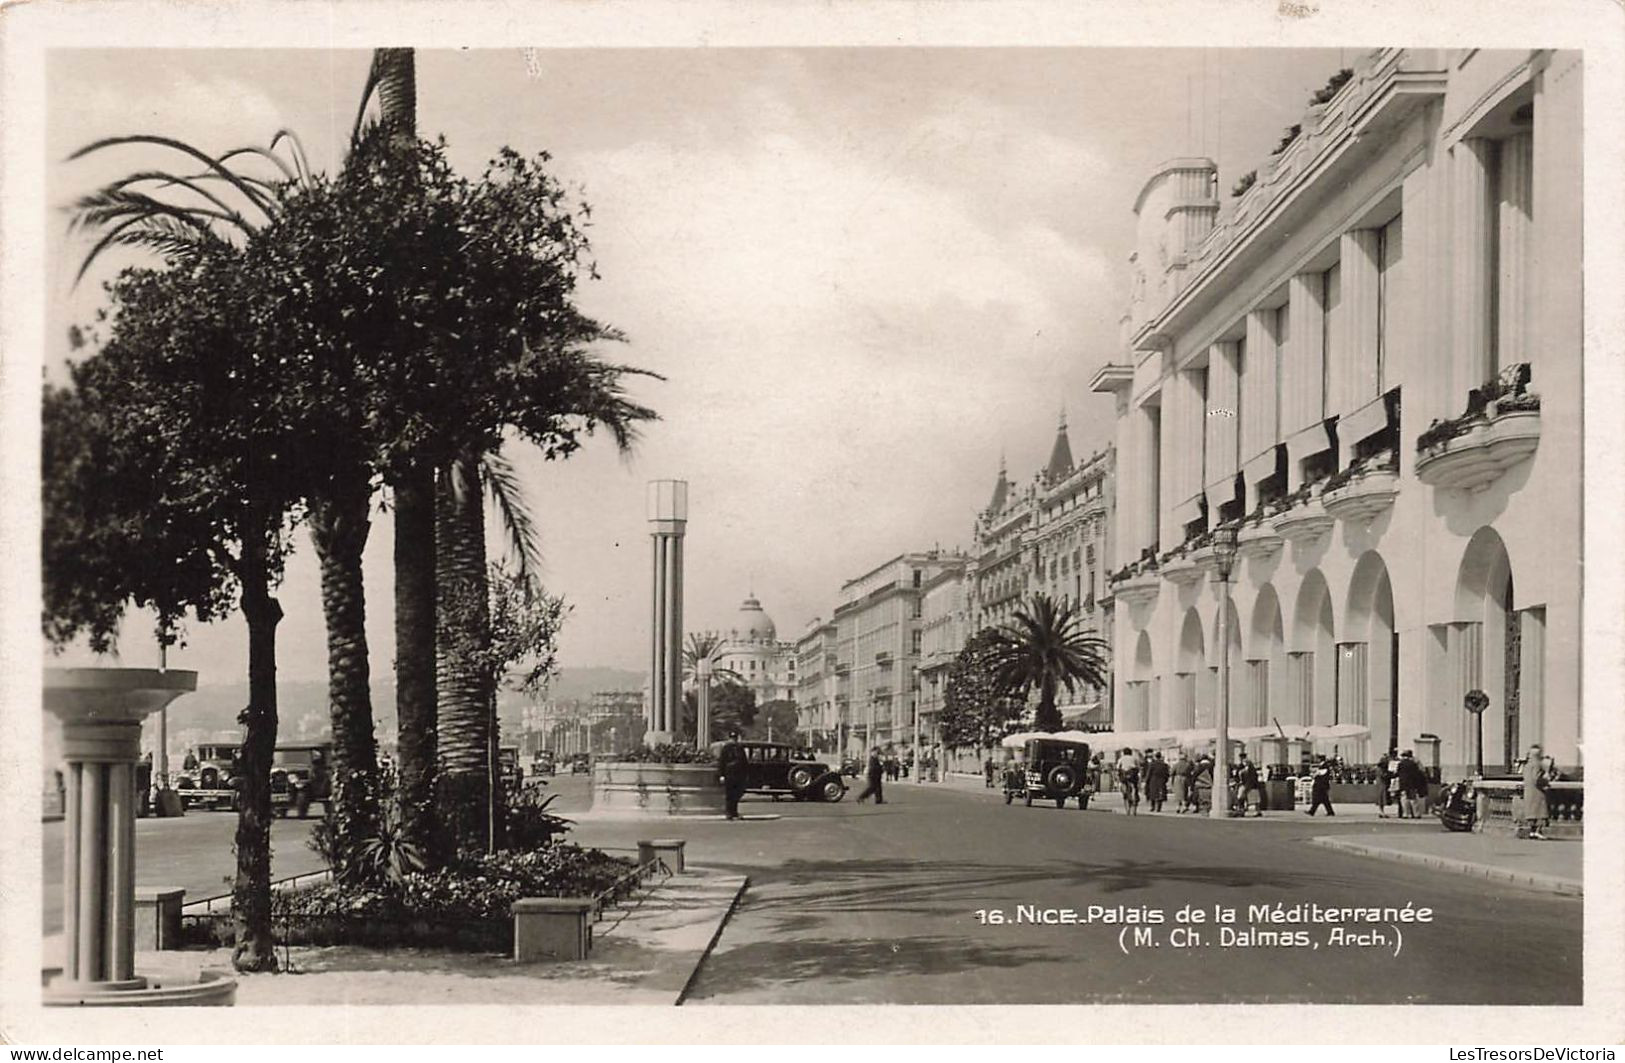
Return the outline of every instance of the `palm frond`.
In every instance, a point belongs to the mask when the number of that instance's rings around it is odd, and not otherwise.
[[[248,228],[239,213],[227,203],[201,186],[200,181],[206,179],[219,180],[218,175],[204,174],[193,176],[182,176],[163,171],[142,171],[127,176],[80,200],[81,204],[97,195],[109,195],[122,192],[136,184],[156,182],[162,187],[179,186],[212,203],[218,210],[235,218],[239,227]]]
[[[224,241],[206,227],[200,230],[184,226],[176,218],[160,215],[143,214],[128,218],[108,231],[84,258],[73,280],[76,286],[103,252],[113,246],[143,247],[171,260],[194,261],[210,247],[220,246]]]
[[[274,217],[274,202],[268,199],[250,183],[224,165],[226,160],[244,151],[261,149],[240,149],[216,160],[196,147],[174,138],[145,134],[135,134],[126,136],[103,138],[81,148],[71,154],[66,161],[74,161],[98,151],[113,147],[135,144],[145,144],[166,147],[192,157],[202,163],[208,170],[234,186],[246,198],[269,217]]]
[[[528,588],[536,586],[541,563],[540,535],[531,513],[517,473],[512,464],[501,454],[493,452],[484,456],[481,468],[482,478],[487,491],[496,505],[503,524],[511,553],[515,556],[520,578]]]
[[[311,180],[311,172],[308,162],[308,156],[300,140],[295,132],[288,128],[284,128],[277,131],[269,145],[269,151],[274,152],[281,141],[285,139],[290,143],[291,153],[300,181],[307,183]]]

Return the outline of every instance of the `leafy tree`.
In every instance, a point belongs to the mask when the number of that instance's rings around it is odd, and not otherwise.
[[[971,637],[950,666],[945,681],[943,706],[939,713],[939,725],[943,743],[948,748],[989,748],[1007,733],[1023,711],[1020,699],[1013,698],[998,677],[996,665],[997,638],[994,629],[988,628]]]
[[[1058,689],[1063,685],[1070,693],[1078,686],[1101,688],[1108,682],[1107,646],[1103,640],[1083,634],[1083,618],[1075,603],[1059,604],[1042,592],[1032,597],[1005,626],[995,629],[992,644],[993,671],[997,682],[1008,692],[1026,694],[1036,687],[1040,695],[1033,724],[1036,730],[1051,732],[1060,730],[1062,722],[1056,703]]]
[[[686,684],[698,682],[701,661],[710,661],[709,671],[713,681],[743,683],[745,678],[731,668],[717,666],[723,647],[723,641],[719,635],[709,632],[689,632],[682,651],[682,681]]]
[[[787,699],[774,699],[759,706],[754,720],[745,733],[746,737],[759,740],[795,745],[802,745],[802,737],[799,732],[799,716],[795,702]]]
[[[724,738],[735,729],[743,734],[749,731],[758,714],[755,693],[745,685],[733,682],[722,682],[713,686],[709,701],[710,719],[710,737],[695,744],[703,748],[709,742]],[[697,692],[690,689],[683,696],[683,733],[696,734],[698,709]]]
[[[243,971],[274,970],[269,881],[270,767],[277,732],[275,635],[283,610],[271,591],[281,579],[307,454],[296,442],[309,411],[285,383],[286,366],[258,356],[245,340],[251,295],[241,252],[227,242],[205,236],[165,271],[127,269],[109,286],[111,335],[96,353],[71,367],[72,394],[46,394],[46,500],[47,616],[46,629],[55,639],[82,630],[105,646],[124,601],[154,604],[166,631],[185,607],[210,620],[234,597],[249,631],[249,703],[239,717],[245,728],[233,898],[236,929],[235,965]],[[145,549],[157,551],[147,562],[119,568]]]

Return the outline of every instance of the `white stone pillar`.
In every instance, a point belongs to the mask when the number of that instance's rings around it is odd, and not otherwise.
[[[1296,274],[1289,280],[1289,327],[1288,344],[1282,366],[1283,397],[1281,434],[1284,438],[1320,420],[1322,376],[1324,352],[1323,317],[1323,275],[1319,273]]]
[[[1241,385],[1244,391],[1240,427],[1242,461],[1248,461],[1279,441],[1278,426],[1275,422],[1276,400],[1276,338],[1274,332],[1275,309],[1250,311],[1246,320],[1246,366]]]
[[[648,484],[648,516],[653,542],[651,645],[651,697],[646,742],[651,745],[674,740],[681,716],[682,606],[682,540],[686,529],[687,507],[687,481],[660,480]]]
[[[1531,133],[1522,133],[1500,142],[1499,152],[1499,194],[1496,256],[1498,268],[1496,301],[1497,313],[1496,339],[1498,368],[1530,361],[1529,315],[1533,193],[1533,138]]]
[[[1222,342],[1213,345],[1209,350],[1206,407],[1202,412],[1205,421],[1206,455],[1201,485],[1205,487],[1226,476],[1233,476],[1238,467],[1237,458],[1239,425],[1236,413],[1241,400],[1237,361],[1238,351],[1236,342]]]
[[[1494,353],[1491,347],[1491,320],[1492,274],[1495,205],[1490,197],[1496,144],[1483,138],[1467,138],[1452,148],[1453,203],[1452,224],[1448,250],[1454,266],[1453,301],[1451,310],[1453,382],[1456,406],[1464,405],[1467,391],[1494,375]]]
[[[1346,231],[1341,238],[1341,294],[1339,312],[1341,336],[1330,378],[1336,383],[1336,393],[1328,398],[1328,412],[1339,415],[1351,412],[1378,396],[1378,349],[1380,257],[1380,231],[1374,228]]]

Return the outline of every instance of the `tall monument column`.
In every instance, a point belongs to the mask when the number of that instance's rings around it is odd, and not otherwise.
[[[682,648],[682,545],[686,527],[688,482],[679,480],[656,480],[648,484],[648,513],[652,543],[651,680],[646,745],[674,741],[680,720]]]

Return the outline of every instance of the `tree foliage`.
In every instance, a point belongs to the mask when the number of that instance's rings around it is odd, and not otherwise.
[[[1081,613],[1074,603],[1059,604],[1045,594],[1034,595],[1004,626],[995,629],[991,643],[994,680],[1007,692],[1026,694],[1036,688],[1040,694],[1033,724],[1036,730],[1052,732],[1060,730],[1062,722],[1056,700],[1060,686],[1072,692],[1079,686],[1100,688],[1108,684],[1108,647],[1103,640],[1083,634]]]
[[[736,729],[742,734],[746,733],[757,719],[759,710],[754,691],[740,683],[726,681],[712,684],[709,703],[710,736],[697,744],[703,747],[708,742],[724,739]],[[682,734],[693,734],[697,725],[698,702],[696,691],[690,690],[683,695]]]
[[[949,667],[945,682],[943,706],[938,717],[943,744],[949,748],[988,748],[1009,732],[1011,725],[1020,717],[1023,708],[1020,700],[1011,696],[998,677],[996,666],[997,637],[993,629],[985,629],[970,638]]]

